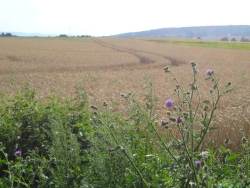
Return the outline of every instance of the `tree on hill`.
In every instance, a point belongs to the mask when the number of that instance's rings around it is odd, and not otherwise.
[[[241,42],[249,42],[249,39],[248,39],[244,37],[242,37],[241,40]]]
[[[65,34],[60,34],[59,37],[69,37]]]
[[[81,35],[82,38],[88,38],[92,36],[89,35]]]
[[[12,33],[6,33],[2,32],[2,34],[0,36],[9,37],[16,36],[11,34]]]
[[[228,38],[226,37],[224,37],[220,40],[223,41],[228,41]]]

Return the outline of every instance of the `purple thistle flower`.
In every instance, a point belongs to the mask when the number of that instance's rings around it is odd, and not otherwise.
[[[213,73],[213,71],[209,69],[209,70],[206,71],[206,75],[209,76],[211,76]]]
[[[107,150],[110,152],[114,150],[113,149],[109,147],[108,148]]]
[[[182,117],[178,117],[177,119],[177,123],[183,123],[184,119]]]
[[[93,105],[89,106],[93,109],[97,110],[98,108],[95,106]]]
[[[16,151],[14,154],[15,156],[20,155],[21,155],[22,151],[20,150]]]
[[[167,108],[169,108],[173,106],[174,105],[174,101],[171,99],[167,99],[169,100],[166,100],[165,104]]]
[[[176,84],[176,88],[179,89],[180,85],[179,87],[179,84]]]
[[[195,164],[198,168],[201,164],[201,161],[197,160],[199,161],[195,161]]]

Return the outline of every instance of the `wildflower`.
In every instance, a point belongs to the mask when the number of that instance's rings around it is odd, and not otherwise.
[[[176,118],[169,118],[170,121],[176,122]]]
[[[200,167],[201,163],[201,161],[197,160],[199,161],[195,161],[195,165],[198,167]]]
[[[14,154],[15,156],[20,155],[21,155],[22,151],[20,150],[16,151]]]
[[[215,72],[213,71],[209,69],[208,71],[207,69],[206,75],[209,76],[210,76]]]
[[[95,106],[93,105],[89,106],[93,109],[97,110],[98,108]]]
[[[180,85],[179,87],[179,84],[176,84],[176,88],[179,89]]]
[[[165,104],[167,108],[169,108],[173,106],[174,105],[174,101],[171,99],[167,99],[169,100],[166,100]]]
[[[226,144],[228,144],[230,140],[230,138],[226,138],[224,142]]]
[[[122,97],[126,96],[122,93],[120,93],[120,96]]]
[[[111,148],[109,146],[107,150],[110,152],[112,152],[114,150]]]
[[[168,124],[168,122],[163,120],[161,120],[161,126],[164,126]]]
[[[178,117],[177,119],[177,123],[183,123],[184,119],[182,117]]]

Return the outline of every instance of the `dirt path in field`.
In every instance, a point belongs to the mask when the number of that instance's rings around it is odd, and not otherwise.
[[[92,38],[92,41],[104,47],[112,49],[118,52],[121,52],[128,53],[140,59],[140,64],[149,64],[154,63],[158,60],[156,59],[160,59],[160,61],[166,61],[166,60],[170,62],[172,66],[178,66],[187,63],[187,62],[182,60],[171,57],[168,56],[146,51],[133,49],[134,48],[128,48],[115,45],[108,43],[96,38]],[[150,58],[149,56],[150,54]]]

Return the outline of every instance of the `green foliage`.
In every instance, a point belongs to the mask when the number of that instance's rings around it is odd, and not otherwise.
[[[36,100],[34,92],[26,86],[17,92],[15,96],[11,98],[3,94],[1,98],[0,117],[0,141],[2,145],[0,157],[2,164],[0,166],[2,182],[8,179],[7,183],[8,187],[18,187],[20,183],[25,184],[25,186],[36,183],[39,188],[43,183],[45,188],[49,182],[52,187],[69,187],[82,181],[78,175],[81,171],[81,167],[87,160],[83,153],[85,149],[89,147],[87,136],[92,134],[91,121],[88,113],[88,101],[87,96],[83,88],[79,86],[75,88],[77,93],[76,98],[63,101],[58,96],[52,95],[44,102],[40,102]],[[13,155],[17,151],[21,151],[21,154],[17,156]],[[35,170],[40,168],[40,172]],[[29,174],[22,173],[27,171]],[[14,178],[12,181],[10,177]]]

